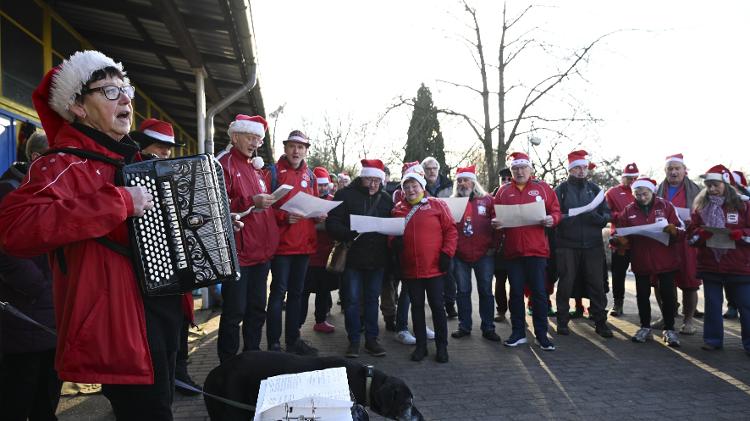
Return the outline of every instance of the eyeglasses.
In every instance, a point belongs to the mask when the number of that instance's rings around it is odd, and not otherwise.
[[[102,93],[108,100],[118,100],[123,93],[130,98],[128,99],[133,99],[135,94],[135,88],[130,85],[119,86],[111,85],[107,85],[102,87],[90,88],[86,88],[82,90],[82,95],[86,95],[90,93],[98,91]]]

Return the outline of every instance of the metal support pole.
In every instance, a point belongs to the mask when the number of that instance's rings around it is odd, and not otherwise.
[[[206,118],[206,107],[205,80],[206,74],[205,69],[201,67],[202,68],[194,68],[196,87],[196,107],[197,129],[198,149],[198,153],[204,153],[206,144],[204,143],[206,132],[206,128],[205,124]]]

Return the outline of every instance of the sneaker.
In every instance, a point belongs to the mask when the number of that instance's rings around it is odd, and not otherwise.
[[[725,319],[737,319],[738,317],[738,312],[737,308],[733,306],[729,306],[727,310],[723,315],[724,320]]]
[[[320,323],[316,323],[313,327],[313,330],[317,332],[324,333],[333,333],[335,330],[335,326],[326,321]]]
[[[447,347],[443,346],[438,348],[436,354],[435,360],[439,363],[446,363],[449,361],[449,357],[447,351]]]
[[[282,352],[281,347],[279,343],[273,343],[268,346],[268,351],[277,352]]]
[[[548,337],[544,336],[545,337],[537,338],[537,342],[542,350],[547,351],[555,351],[556,349],[555,345],[552,343]]]
[[[350,358],[358,358],[359,356],[359,347],[360,347],[358,342],[350,342],[349,346],[347,348],[345,353],[345,357]]]
[[[622,304],[615,304],[610,312],[611,317],[612,316],[617,317],[624,315],[623,306]]]
[[[453,319],[458,317],[458,314],[455,307],[455,304],[451,303],[446,303],[445,306],[447,317],[449,319]]]
[[[651,328],[655,330],[664,330],[665,326],[665,324],[663,318],[660,318],[655,322],[651,324]]]
[[[663,339],[666,344],[671,347],[679,347],[680,345],[680,341],[678,336],[676,332],[672,330],[665,330],[663,335]]]
[[[555,317],[557,316],[557,312],[553,307],[549,306],[548,309],[548,317]]]
[[[405,345],[412,345],[416,344],[416,339],[408,330],[404,330],[397,333],[396,338],[397,341]]]
[[[522,344],[526,344],[527,343],[527,339],[525,335],[521,334],[512,333],[510,337],[503,342],[503,346],[504,345],[508,347],[515,347]]]
[[[79,392],[84,395],[101,393],[102,387],[101,389],[101,384],[79,384]]]
[[[365,344],[365,350],[370,354],[376,357],[381,357],[386,355],[386,350],[378,343],[378,338],[375,337],[366,339]]]
[[[701,349],[708,351],[717,351],[723,349],[723,347],[722,346],[712,345],[704,343],[701,347]]]
[[[426,326],[426,338],[429,340],[434,340],[435,338],[435,333],[430,327]]]
[[[641,327],[631,339],[634,342],[641,343],[645,343],[647,340],[652,338],[652,332],[650,328],[645,328]]]
[[[558,335],[563,335],[565,336],[570,335],[570,331],[567,323],[558,323],[557,329],[556,330]]]
[[[506,317],[505,314],[498,314],[494,319],[495,322],[504,322],[506,321]]]
[[[287,347],[286,352],[296,354],[302,356],[318,356],[318,350],[311,346],[301,339],[297,339],[293,345]]]
[[[689,335],[693,335],[697,332],[697,328],[691,323],[693,322],[689,322],[683,324],[680,330],[680,334]]]
[[[471,335],[471,332],[459,328],[455,331],[451,333],[451,337],[458,339],[466,337]]]
[[[493,330],[488,330],[481,333],[483,338],[493,342],[501,342],[502,340],[500,336]]]
[[[584,313],[584,310],[579,308],[577,308],[568,312],[571,319],[575,319],[583,317]]]
[[[596,324],[595,331],[598,335],[604,338],[611,338],[613,337],[613,333],[609,326],[605,322],[601,322]]]
[[[412,352],[411,356],[411,360],[417,362],[423,360],[428,354],[428,352],[426,346],[427,345],[423,345],[418,347]]]

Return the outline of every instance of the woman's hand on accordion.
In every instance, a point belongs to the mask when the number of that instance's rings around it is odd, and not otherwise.
[[[274,202],[274,197],[269,194],[258,194],[253,197],[254,204],[256,209],[266,209],[270,207]]]
[[[126,186],[124,188],[131,196],[133,202],[134,214],[133,216],[141,217],[149,210],[154,207],[153,197],[146,187],[142,186]]]

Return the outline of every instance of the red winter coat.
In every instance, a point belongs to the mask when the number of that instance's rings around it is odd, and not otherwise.
[[[493,198],[488,195],[483,197],[470,200],[462,219],[456,226],[458,236],[456,256],[465,262],[474,263],[486,255],[489,249],[493,246],[494,236],[494,230],[491,225],[491,221],[494,217],[494,213]],[[465,235],[464,230],[467,220],[471,221],[473,235],[469,237]]]
[[[279,242],[279,231],[272,208],[259,211],[252,211],[240,220],[245,224],[241,232],[235,232],[235,239],[240,266],[252,266],[269,261],[274,255]],[[233,147],[229,152],[221,156],[219,160],[223,168],[225,184],[230,202],[230,211],[236,213],[245,211],[254,204],[253,196],[264,193],[269,193],[267,185],[258,172],[252,165],[250,159]]]
[[[632,235],[627,237],[631,245],[631,262],[633,273],[641,275],[652,275],[676,271],[681,265],[681,260],[679,250],[684,241],[684,227],[677,215],[675,207],[667,201],[655,195],[648,216],[643,211],[635,202],[628,205],[619,215],[615,222],[617,226],[622,227],[637,226],[655,223],[657,219],[663,218],[678,228],[679,232],[677,239],[670,239],[670,244],[666,246],[655,240],[641,235]]]
[[[687,239],[685,236],[682,241],[678,246],[678,252],[680,255],[681,264],[675,278],[675,283],[678,287],[690,289],[701,287],[702,281],[697,276],[697,250],[687,244]],[[668,183],[665,181],[660,184],[657,189],[657,195],[671,202],[675,207],[688,208],[692,209],[695,196],[700,192],[700,188],[686,177],[677,192],[671,200],[668,199]]]
[[[315,227],[317,228],[321,226],[323,227],[317,231],[317,245],[316,252],[310,257],[309,264],[310,267],[325,267],[327,264],[328,258],[333,247],[333,242],[325,228],[325,223],[322,223]],[[329,194],[320,198],[328,200],[333,200],[333,196]]]
[[[560,207],[556,193],[544,182],[540,180],[530,180],[521,191],[514,181],[501,186],[496,193],[494,200],[494,205],[518,205],[532,203],[541,198],[545,204],[546,214],[553,217],[553,226],[557,225],[561,218]],[[504,228],[504,255],[505,259],[534,256],[548,258],[550,253],[549,243],[545,233],[545,226],[540,225]]]
[[[317,184],[305,161],[296,169],[292,168],[286,156],[282,156],[275,165],[276,177],[276,187],[286,184],[294,187],[291,191],[273,205],[280,238],[278,247],[275,255],[300,255],[305,254],[310,255],[316,252],[317,245],[316,222],[312,219],[303,219],[294,224],[288,224],[288,213],[279,208],[300,191],[304,192],[313,196],[318,196]],[[272,186],[272,171],[266,171],[265,178],[267,186]]]
[[[728,250],[717,263],[714,253],[711,248],[706,247],[705,242],[701,239],[695,244],[698,248],[697,263],[697,270],[700,272],[708,272],[724,274],[741,275],[750,275],[750,206],[743,202],[744,210],[732,212],[727,212],[726,208],[724,209],[725,223],[725,227],[730,230],[741,230],[743,234],[741,239],[735,242],[737,248]],[[693,211],[690,226],[688,230],[688,237],[693,239],[697,229],[705,225],[700,213],[701,212]]]
[[[447,205],[443,201],[433,198],[426,198],[427,202],[421,205],[406,225],[403,237],[403,251],[400,258],[403,279],[420,279],[436,277],[445,274],[439,270],[439,261],[440,253],[444,253],[452,257],[456,252],[457,236],[456,227]],[[395,217],[406,217],[412,209],[412,205],[405,201],[401,201],[394,206],[391,214]]]
[[[606,192],[605,197],[607,203],[610,209],[612,222],[613,220],[611,233],[615,233],[615,226],[614,222],[619,216],[619,215],[625,208],[627,206],[635,201],[631,188],[622,184],[611,188]]]

